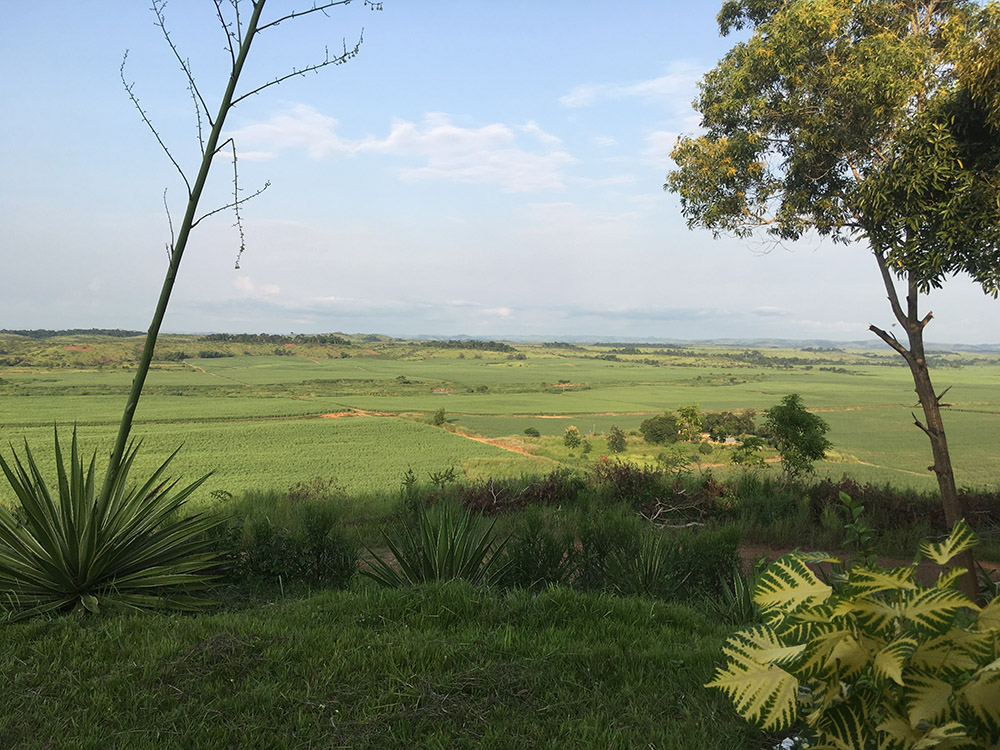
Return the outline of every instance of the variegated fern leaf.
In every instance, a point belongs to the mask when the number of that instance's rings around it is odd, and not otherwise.
[[[779,608],[785,612],[791,612],[802,606],[813,606],[825,602],[832,593],[832,588],[820,581],[808,567],[800,554],[792,553],[780,558],[769,566],[759,580],[754,595],[754,601],[765,611],[772,608]]]
[[[777,730],[790,726],[795,719],[798,679],[778,665],[791,661],[803,650],[804,646],[785,646],[769,627],[761,625],[738,632],[729,638],[723,650],[728,660],[725,668],[717,670],[715,678],[705,686],[721,689],[733,702],[738,712],[745,718],[758,724],[766,730]]]
[[[975,546],[978,542],[974,532],[965,521],[960,519],[953,527],[948,537],[942,543],[932,543],[925,540],[918,547],[920,554],[929,558],[939,565],[945,565],[957,555]]]

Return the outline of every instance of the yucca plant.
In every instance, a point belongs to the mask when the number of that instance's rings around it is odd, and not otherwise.
[[[134,443],[126,451],[112,483],[103,491],[97,491],[94,454],[85,470],[74,429],[68,469],[55,434],[57,485],[53,492],[46,483],[26,442],[23,461],[14,453],[12,465],[0,455],[0,466],[21,508],[13,513],[0,503],[0,609],[10,620],[39,613],[73,610],[97,611],[100,607],[196,609],[208,602],[190,594],[212,585],[209,570],[216,560],[206,533],[218,523],[211,515],[196,515],[178,519],[175,514],[208,476],[180,489],[162,476],[176,452],[140,484],[128,484],[129,473],[139,446]]]
[[[763,623],[732,635],[723,650],[729,661],[708,685],[726,692],[741,715],[768,730],[782,730],[803,722],[808,728],[809,747],[842,750],[921,750],[933,748],[991,748],[1000,745],[1000,598],[981,608],[954,587],[963,569],[944,569],[933,586],[924,587],[915,580],[915,564],[888,570],[863,566],[852,566],[843,585],[834,590],[814,576],[806,563],[835,560],[822,555],[791,554],[779,559],[764,572],[753,596],[762,611]],[[920,553],[943,567],[976,543],[975,535],[964,522],[957,523],[944,543],[921,543]]]
[[[398,566],[393,566],[369,550],[369,558],[363,574],[387,587],[405,587],[427,582],[463,579],[475,584],[497,585],[506,577],[511,565],[504,552],[508,540],[497,542],[492,532],[495,521],[488,523],[480,516],[453,504],[441,503],[431,510],[420,504],[417,510],[417,530],[415,534],[405,526],[398,529],[394,535],[384,534],[385,541]]]

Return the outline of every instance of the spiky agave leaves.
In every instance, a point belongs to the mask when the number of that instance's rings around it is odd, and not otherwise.
[[[449,504],[441,504],[431,511],[421,505],[418,514],[416,536],[405,526],[393,536],[385,534],[385,541],[398,566],[394,567],[369,550],[368,566],[362,573],[383,585],[390,587],[405,587],[433,581],[463,579],[475,584],[495,585],[503,580],[512,565],[504,553],[506,540],[497,543],[492,532],[494,522],[487,524],[476,514]]]
[[[812,730],[819,747],[846,750],[871,747],[901,749],[1000,746],[1000,598],[981,609],[953,588],[958,576],[945,571],[930,588],[916,583],[913,566],[884,570],[860,566],[850,569],[842,586],[834,590],[822,583],[804,563],[821,561],[819,557],[794,554],[777,560],[762,576],[755,593],[765,623],[732,635],[724,648],[728,661],[708,685],[725,691],[741,715],[771,730],[787,729],[794,721],[804,721]],[[922,545],[921,552],[942,565],[976,541],[968,526],[959,522],[944,543]]]
[[[96,452],[85,469],[74,429],[68,468],[55,433],[57,481],[54,494],[42,475],[26,442],[23,462],[15,452],[12,465],[0,456],[0,466],[21,508],[20,520],[0,503],[0,609],[10,618],[75,609],[97,610],[104,605],[141,609],[150,608],[195,609],[208,602],[189,594],[212,585],[209,570],[215,562],[206,533],[219,522],[205,514],[176,519],[175,514],[208,475],[181,489],[163,476],[176,451],[139,485],[129,485],[129,474],[139,446],[133,443],[124,455],[116,478],[105,494],[97,489],[95,466]]]

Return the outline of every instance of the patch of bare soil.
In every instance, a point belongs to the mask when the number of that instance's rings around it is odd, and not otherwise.
[[[67,351],[86,351],[91,349],[91,346],[86,346],[71,345],[63,348]]]
[[[504,450],[527,456],[532,456],[534,455],[519,445],[512,444],[502,439],[495,439],[472,435],[455,429],[454,434],[476,442],[495,446]]]

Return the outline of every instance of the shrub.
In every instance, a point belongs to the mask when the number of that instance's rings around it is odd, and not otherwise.
[[[364,575],[387,587],[411,586],[427,582],[463,579],[475,584],[495,585],[503,581],[511,565],[503,553],[507,541],[497,543],[492,533],[494,522],[486,524],[481,517],[452,503],[441,503],[430,509],[421,505],[418,514],[416,535],[404,526],[396,530],[394,534],[384,533],[385,540],[399,568],[389,564],[370,550]]]
[[[781,455],[782,469],[787,478],[793,479],[812,471],[813,463],[823,458],[827,449],[832,446],[825,436],[830,426],[819,416],[808,412],[803,405],[799,394],[789,394],[783,398],[781,403],[765,411],[765,428],[770,436],[770,440]]]
[[[506,550],[510,565],[508,584],[525,588],[543,588],[549,585],[568,584],[574,576],[578,554],[575,537],[571,530],[557,528],[547,521],[546,515],[538,507],[529,507],[517,520],[508,542]]]
[[[620,453],[625,451],[627,446],[627,440],[623,431],[613,424],[608,432],[607,442],[608,450],[613,453]]]
[[[782,730],[801,720],[809,727],[810,743],[824,747],[858,748],[994,747],[1000,739],[1000,672],[996,669],[1000,634],[1000,599],[981,609],[953,587],[963,569],[943,570],[936,584],[926,588],[915,581],[915,564],[889,570],[859,566],[849,569],[846,581],[836,590],[818,580],[806,563],[832,559],[819,555],[790,554],[770,565],[759,581],[754,598],[762,610],[763,624],[734,633],[723,650],[729,660],[708,685],[726,692],[741,715],[768,730]],[[920,552],[942,566],[976,543],[971,529],[961,520],[942,544],[922,543]]]
[[[434,414],[432,418],[432,424],[435,426],[441,426],[445,424],[447,420],[446,417],[446,410],[442,407],[437,410]]]
[[[129,486],[129,473],[139,445],[132,444],[126,451],[110,488],[96,490],[95,453],[85,470],[74,429],[68,468],[64,463],[57,433],[55,439],[57,482],[55,497],[47,486],[26,443],[24,464],[15,453],[13,467],[0,456],[0,465],[20,505],[17,519],[0,504],[0,604],[10,618],[74,609],[97,612],[102,605],[139,609],[152,608],[196,609],[208,602],[188,594],[210,587],[209,569],[217,562],[207,537],[219,521],[208,514],[176,518],[190,495],[209,477],[205,476],[180,490],[163,476],[176,451],[138,486]]]
[[[652,444],[668,444],[678,442],[680,435],[680,427],[676,415],[668,412],[661,415],[644,420],[640,425],[639,430],[646,442]]]
[[[586,507],[580,510],[577,534],[580,546],[577,571],[576,584],[585,589],[611,589],[616,588],[614,559],[633,559],[638,555],[643,522],[633,513],[620,505],[594,512]]]
[[[566,428],[563,439],[564,445],[570,449],[574,449],[580,446],[582,441],[582,438],[577,427],[571,425]]]
[[[529,427],[524,430],[524,434],[530,437],[540,437],[540,432],[537,428],[533,427]]]

